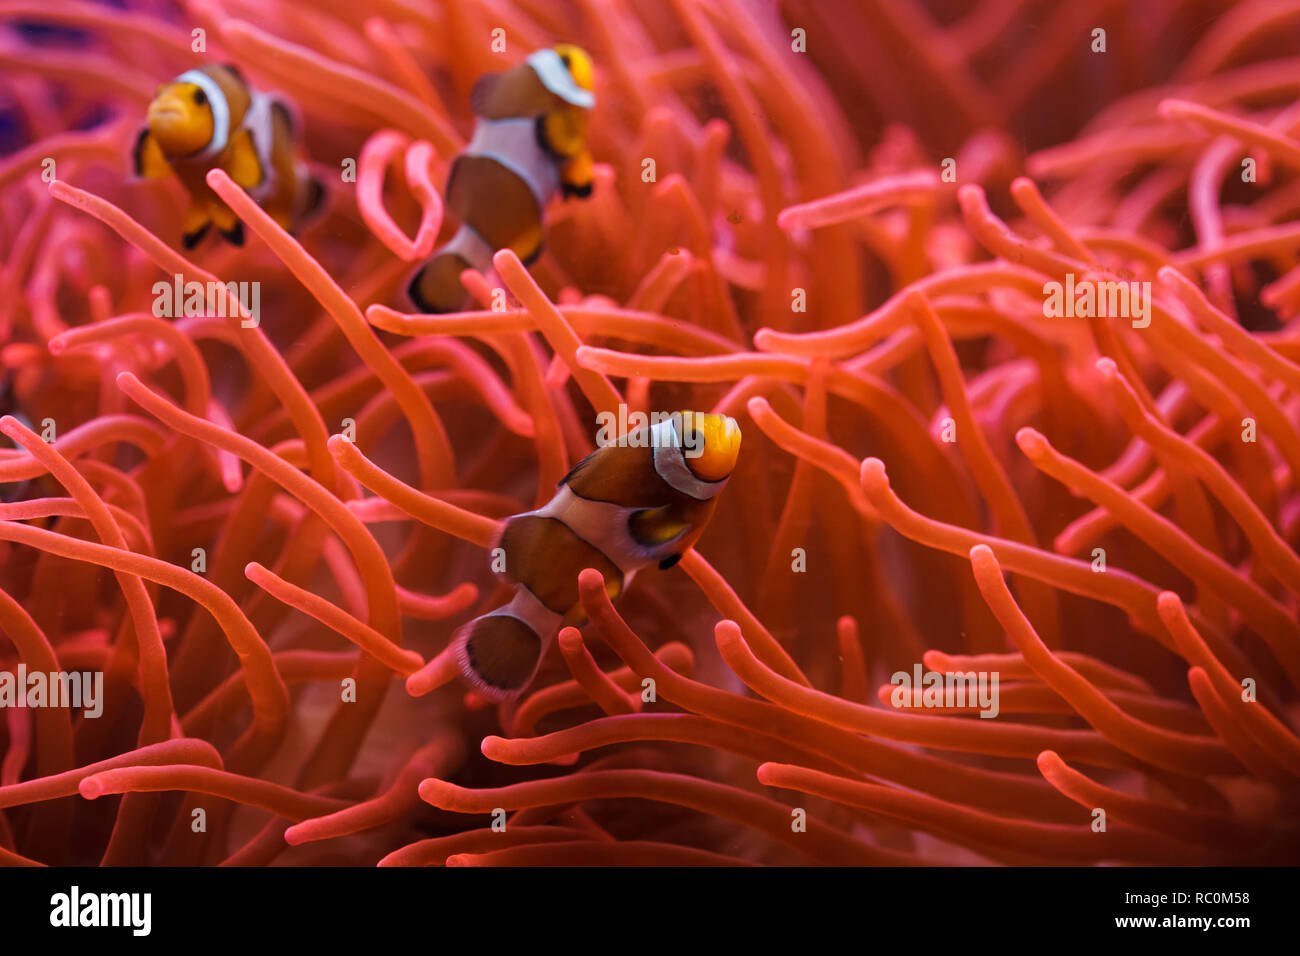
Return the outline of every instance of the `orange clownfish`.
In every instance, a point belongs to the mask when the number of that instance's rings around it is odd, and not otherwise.
[[[555,496],[543,507],[505,520],[493,553],[506,560],[501,576],[515,587],[512,601],[464,625],[453,640],[461,672],[485,698],[502,701],[520,693],[531,681],[550,642],[563,626],[584,620],[576,579],[583,569],[596,568],[603,575],[610,598],[617,597],[640,569],[652,565],[670,569],[700,537],[734,468],[742,438],[735,419],[724,415],[681,411],[601,447],[576,464],[558,484]]]
[[[543,242],[543,216],[546,205],[556,193],[584,198],[592,194],[593,164],[587,145],[588,114],[594,105],[592,64],[584,50],[564,44],[534,52],[521,64],[504,73],[483,76],[471,92],[471,107],[478,118],[471,141],[452,164],[446,190],[446,207],[462,224],[452,239],[415,273],[407,288],[410,299],[422,312],[447,312],[460,308],[466,296],[458,276],[468,267],[487,273],[495,251],[509,247],[527,265],[539,256]]]
[[[320,206],[325,194],[321,183],[311,176],[298,151],[290,108],[282,100],[252,88],[233,65],[219,65],[190,70],[159,86],[147,112],[147,125],[141,130],[134,147],[135,174],[156,179],[176,173],[192,198],[183,223],[184,248],[194,248],[214,221],[222,235],[235,246],[243,243],[242,224],[203,179],[210,169],[220,167],[255,200],[284,229],[291,232],[295,223]]]

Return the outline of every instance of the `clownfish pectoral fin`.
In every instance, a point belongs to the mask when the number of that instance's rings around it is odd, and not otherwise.
[[[654,546],[668,543],[681,535],[688,529],[689,525],[673,515],[673,505],[658,508],[637,510],[628,518],[628,529],[633,538],[640,544]]]
[[[226,171],[235,182],[246,190],[259,186],[264,181],[264,175],[249,129],[243,129],[232,139],[230,157]]]
[[[456,654],[462,673],[484,697],[498,701],[514,697],[524,690],[537,670],[549,639],[544,639],[530,625],[518,618],[504,614],[488,614],[469,622],[458,633],[456,639]]]
[[[161,148],[147,127],[142,129],[136,140],[133,151],[133,165],[136,175],[148,178],[160,178],[170,175],[172,170]]]

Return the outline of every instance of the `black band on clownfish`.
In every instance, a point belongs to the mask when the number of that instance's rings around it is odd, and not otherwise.
[[[556,494],[543,507],[506,519],[495,545],[505,556],[504,578],[516,588],[511,602],[462,626],[454,639],[462,673],[484,697],[498,701],[520,694],[532,679],[547,648],[562,626],[583,621],[576,576],[589,567],[601,572],[611,598],[617,597],[640,570],[652,566],[671,568],[700,537],[735,466],[742,438],[736,422],[726,415],[681,412],[598,449],[576,464],[557,486]]]

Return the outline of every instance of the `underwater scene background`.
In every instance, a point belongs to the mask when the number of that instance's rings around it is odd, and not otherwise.
[[[1293,864],[1300,862],[1300,255],[1300,4],[1203,0],[664,0],[212,0],[0,2],[0,430],[0,745],[0,864],[152,865]],[[651,416],[685,410],[731,416],[744,440],[693,548],[638,569],[620,595],[573,550],[499,548],[504,519],[545,507],[609,422],[622,438]],[[245,192],[236,161],[177,175],[139,175],[142,131],[159,117],[160,84],[220,64],[283,100],[302,183],[322,187],[286,220]],[[595,106],[564,115],[573,149],[544,141],[561,172],[543,208],[489,184],[448,192],[452,166],[484,119],[482,76],[527,69],[557,43],[586,51]],[[516,557],[570,595],[523,687],[501,698],[466,679],[465,627],[517,594]],[[490,262],[453,273],[464,308],[419,312],[407,284],[476,209],[512,218],[540,247],[492,243]],[[32,674],[100,675],[100,714],[30,695]],[[210,197],[217,227],[192,242],[194,196]]]

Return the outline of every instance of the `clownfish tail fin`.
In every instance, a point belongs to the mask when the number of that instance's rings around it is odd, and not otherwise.
[[[460,275],[470,264],[458,253],[444,249],[433,256],[414,274],[407,288],[407,294],[419,311],[426,313],[443,313],[455,311],[460,308],[466,297],[466,293],[460,281]]]
[[[520,694],[531,681],[540,664],[542,655],[554,634],[542,635],[530,624],[502,608],[473,620],[462,627],[456,634],[456,656],[462,673],[481,695],[495,701],[507,700]]]

